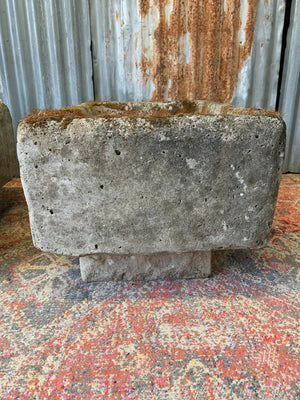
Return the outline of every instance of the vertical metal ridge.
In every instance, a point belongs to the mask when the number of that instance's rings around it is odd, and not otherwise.
[[[31,95],[35,102],[37,102],[37,98],[40,96],[40,107],[45,109],[46,105],[45,97],[40,95],[38,91],[38,87],[41,87],[43,83],[42,67],[41,62],[41,51],[40,47],[41,45],[40,39],[38,36],[36,24],[32,24],[32,29],[28,29],[28,40],[30,51],[31,56],[37,53],[37,57],[35,57],[34,80],[35,84],[33,85],[33,89]],[[26,17],[27,21],[35,21],[37,17],[36,7],[38,2],[29,2],[26,11]]]

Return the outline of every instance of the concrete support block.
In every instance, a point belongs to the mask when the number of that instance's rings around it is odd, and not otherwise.
[[[105,254],[99,254],[80,257],[80,267],[82,279],[85,281],[136,280],[170,280],[181,279],[204,278],[209,276],[211,272],[211,251],[195,251],[197,252],[177,253],[170,253],[164,252],[145,255],[141,254],[129,255]]]
[[[149,264],[154,266],[149,276],[167,276],[169,261],[163,267],[157,260],[157,253],[190,253],[222,248],[255,248],[265,243],[271,227],[281,173],[285,142],[285,125],[277,113],[262,110],[244,109],[204,101],[163,103],[105,102],[86,103],[79,106],[30,114],[18,127],[18,152],[23,186],[29,209],[34,245],[44,251],[81,257],[82,270],[95,269],[88,265],[103,265],[103,276],[126,278],[144,276]],[[116,270],[107,271],[108,256],[112,261],[116,255]],[[191,262],[178,256],[178,277],[183,263]],[[121,268],[120,259],[121,254],[129,272]],[[130,255],[146,255],[144,259],[129,259]],[[145,267],[138,275],[136,268],[138,264]],[[156,271],[156,266],[163,269],[160,275]]]
[[[12,123],[10,112],[5,104],[0,103],[0,187],[1,187],[15,177],[18,176],[19,171],[17,157],[16,152],[16,148]]]

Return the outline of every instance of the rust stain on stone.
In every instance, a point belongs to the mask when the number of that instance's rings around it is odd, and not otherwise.
[[[192,99],[204,99],[222,102],[229,102],[232,98],[239,74],[243,66],[244,61],[250,56],[253,41],[256,6],[256,0],[248,0],[248,6],[246,20],[244,24],[244,41],[240,43],[239,32],[242,26],[241,15],[241,0],[226,0],[226,8],[224,0],[150,0],[145,1],[139,0],[141,18],[144,19],[153,7],[157,8],[159,16],[159,21],[154,35],[153,52],[150,62],[147,46],[143,45],[140,65],[144,84],[151,78],[155,87],[152,97],[152,101],[162,101],[168,98],[172,100]],[[166,16],[166,6],[172,10],[170,16]]]
[[[119,21],[119,14],[117,10],[115,11],[116,19],[117,24]]]

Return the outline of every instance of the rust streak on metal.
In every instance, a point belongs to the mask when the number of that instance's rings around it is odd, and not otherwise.
[[[139,65],[141,69],[142,75],[142,83],[145,87],[148,81],[150,77],[151,79],[151,74],[152,62],[146,57],[144,57],[143,60],[143,62]]]
[[[256,5],[256,0],[248,0],[248,6],[244,34],[245,40],[241,44],[239,40],[239,31],[242,25],[241,16],[241,0],[226,0],[226,9],[224,0],[208,1],[204,0],[139,0],[141,18],[145,19],[151,9],[155,7],[158,11],[159,21],[154,35],[153,52],[151,58],[148,53],[149,50],[145,44],[142,49],[142,58],[140,64],[144,86],[151,76],[155,88],[151,99],[155,101],[163,101],[166,97],[172,100],[195,99],[204,99],[222,102],[229,102],[232,97],[239,73],[243,66],[244,61],[250,56],[253,42]],[[169,19],[166,14],[166,7],[170,7],[172,11]]]
[[[250,56],[254,37],[254,29],[256,13],[255,0],[248,0],[249,4],[248,9],[246,26],[245,29],[246,37],[244,45],[241,46],[240,52],[241,54],[240,59],[239,70],[241,70],[243,66],[243,61],[247,59]]]
[[[148,14],[150,6],[150,0],[139,0],[139,7],[140,13],[143,19],[147,14]]]

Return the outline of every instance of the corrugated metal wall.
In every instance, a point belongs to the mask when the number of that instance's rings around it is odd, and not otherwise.
[[[19,120],[33,108],[54,108],[75,104],[95,98],[101,100],[165,100],[202,98],[231,103],[241,106],[257,106],[274,109],[276,103],[286,0],[48,0],[0,0],[0,99],[8,105],[11,111],[15,129]],[[298,44],[296,38],[300,31],[294,21],[285,68],[282,108],[289,127],[288,153],[286,167],[292,163],[299,170],[299,142],[300,134],[296,127],[296,118],[291,116],[291,108],[299,109],[296,95],[299,91],[299,83],[292,103],[292,94],[296,90],[291,83],[294,65],[292,54]],[[299,5],[292,10],[299,15]],[[296,5],[300,0],[293,0]]]
[[[293,0],[291,14],[290,25],[288,33],[287,44],[284,67],[279,108],[287,125],[287,138],[286,155],[284,167],[284,171],[296,172],[300,172],[300,0]]]
[[[243,69],[239,75],[234,95],[231,102],[239,106],[253,106],[262,107],[274,110],[276,106],[276,100],[278,85],[280,63],[281,51],[281,46],[285,9],[285,0],[258,0],[256,3],[256,15],[254,37],[250,56],[244,63]]]
[[[98,99],[125,100],[152,100],[205,99],[232,103],[242,106],[259,106],[275,109],[281,50],[281,38],[284,19],[285,0],[256,1],[250,0],[222,0],[218,1],[180,0],[91,0],[92,20],[93,57],[95,78],[95,94]]]
[[[27,114],[32,108],[55,108],[79,103],[83,101],[93,99],[92,65],[90,45],[91,44],[90,33],[89,0],[49,0],[45,1],[21,0],[0,0],[0,7],[0,97],[8,106],[12,115],[15,131],[19,120]]]

